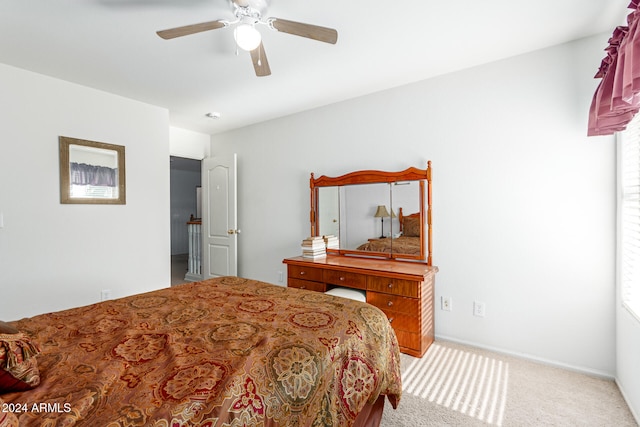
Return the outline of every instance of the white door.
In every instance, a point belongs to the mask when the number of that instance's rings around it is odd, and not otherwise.
[[[237,227],[236,154],[232,155],[202,159],[202,225],[203,237],[202,241],[203,249],[203,279],[224,276],[237,276],[237,236],[240,231]]]

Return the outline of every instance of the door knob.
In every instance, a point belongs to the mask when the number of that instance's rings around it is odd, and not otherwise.
[[[230,229],[226,232],[230,235],[237,234],[241,233],[240,232],[240,230]]]

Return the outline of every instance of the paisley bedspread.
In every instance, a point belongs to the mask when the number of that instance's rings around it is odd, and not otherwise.
[[[360,410],[383,394],[396,406],[401,396],[400,361],[396,338],[385,315],[372,305],[319,293],[277,286],[258,281],[233,277],[222,277],[11,322],[41,346],[42,353],[37,356],[42,383],[34,389],[0,396],[5,408],[12,408],[23,426],[149,426],[164,427],[207,426],[350,426]]]
[[[365,251],[389,253],[393,250],[393,253],[400,254],[420,255],[421,242],[419,237],[401,236],[397,238],[389,238],[373,239],[359,246],[357,250]]]

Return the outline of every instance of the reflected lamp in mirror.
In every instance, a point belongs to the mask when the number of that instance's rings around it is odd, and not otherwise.
[[[385,217],[389,217],[396,218],[395,214],[392,209],[392,214],[389,214],[388,210],[387,210],[385,205],[379,205],[377,208],[376,212],[374,215],[375,218],[380,218],[381,220],[381,234],[380,239],[384,238],[384,219]]]
[[[126,204],[125,167],[125,147],[123,146],[59,136],[60,160],[60,196],[62,204]]]

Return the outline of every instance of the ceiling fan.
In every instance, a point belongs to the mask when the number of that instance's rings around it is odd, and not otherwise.
[[[237,45],[242,49],[250,52],[256,75],[260,77],[270,75],[271,71],[266,56],[260,33],[256,28],[256,24],[262,24],[273,30],[333,44],[337,43],[337,31],[334,29],[272,17],[263,19],[262,15],[266,11],[268,0],[229,0],[233,8],[234,14],[236,19],[232,21],[222,20],[211,21],[158,31],[157,34],[164,39],[171,39],[201,32],[234,26],[234,35]]]

